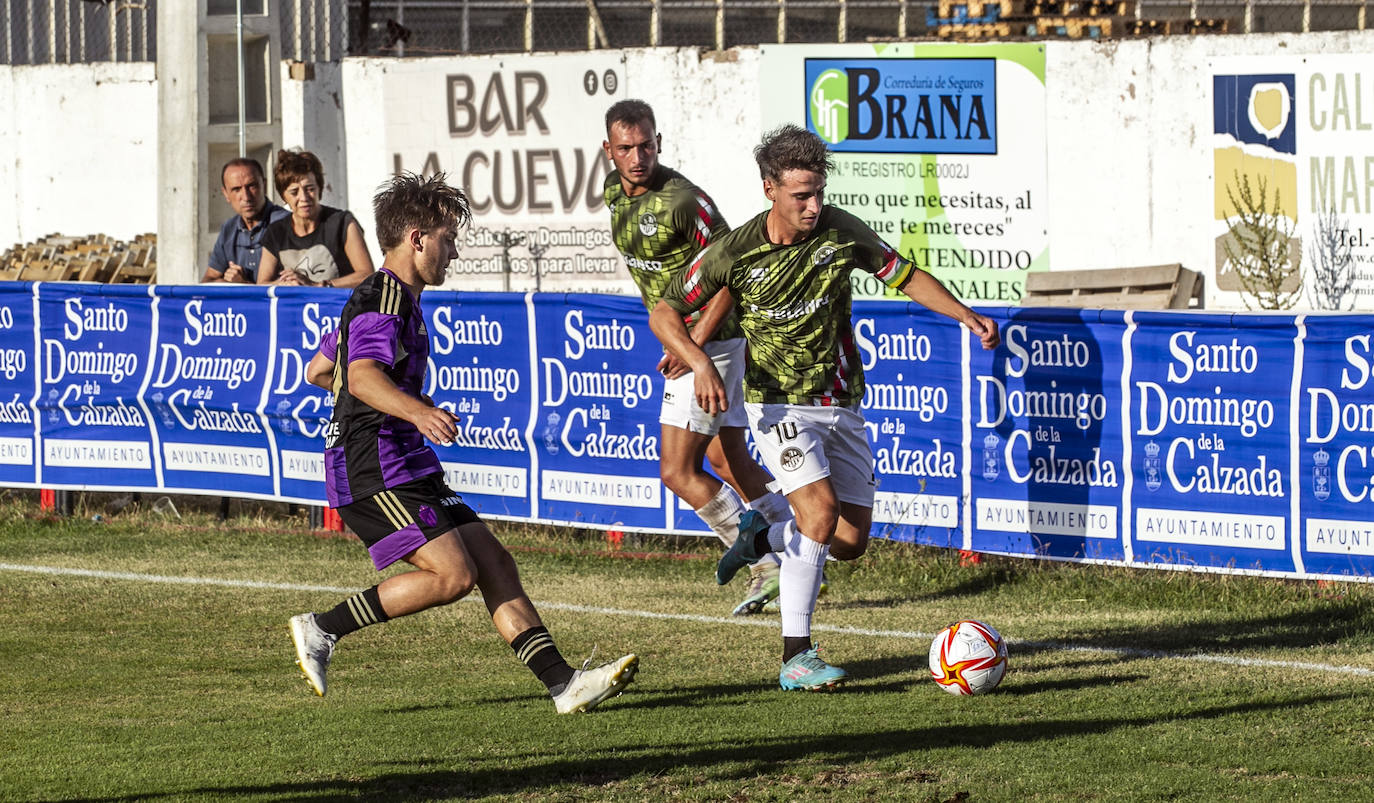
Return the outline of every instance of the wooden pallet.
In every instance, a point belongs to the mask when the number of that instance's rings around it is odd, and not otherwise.
[[[1026,25],[1024,33],[1027,37],[1042,38],[1101,39],[1121,34],[1126,21],[1119,17],[1085,16],[1057,17],[1047,16],[1037,18]]]
[[[156,280],[156,234],[146,233],[138,235],[130,242],[123,242],[102,234],[80,237],[50,234],[33,243],[13,247],[0,256],[0,281],[69,281],[151,283]]]
[[[1201,273],[1184,268],[1179,264],[1142,267],[1032,272],[1027,274],[1022,306],[1051,306],[1114,309],[1177,309],[1202,308],[1204,303],[1204,282]]]
[[[961,24],[942,25],[936,28],[937,36],[943,39],[968,40],[988,40],[1008,38],[1013,35],[1013,24],[1008,22]]]
[[[1135,0],[1032,0],[1023,4],[1024,8],[1018,11],[1018,15],[1031,17],[1048,16],[1105,16],[1122,17],[1135,16]]]
[[[1231,30],[1239,28],[1235,20],[1224,18],[1212,18],[1198,19],[1175,18],[1171,19],[1153,19],[1131,20],[1122,32],[1125,36],[1149,36],[1179,34],[1229,33]]]
[[[1010,16],[1016,13],[1023,0],[938,0],[936,12],[941,21],[948,20],[952,22],[966,22],[972,20],[991,21]]]

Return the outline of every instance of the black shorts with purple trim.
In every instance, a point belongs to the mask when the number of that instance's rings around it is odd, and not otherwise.
[[[478,515],[464,503],[459,495],[447,487],[440,474],[435,473],[394,487],[338,508],[340,517],[367,547],[376,569],[381,570],[432,540],[460,526],[481,521]]]

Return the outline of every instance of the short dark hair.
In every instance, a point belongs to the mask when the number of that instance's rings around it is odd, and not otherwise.
[[[439,172],[428,178],[409,172],[401,172],[382,184],[374,195],[373,204],[378,242],[383,252],[390,251],[402,243],[408,230],[414,227],[428,233],[447,224],[461,229],[471,221],[469,200],[462,190],[446,183],[446,173]]]
[[[779,183],[783,172],[795,169],[810,171],[826,175],[833,168],[833,162],[827,146],[819,136],[796,125],[788,124],[774,129],[765,135],[762,142],[753,150],[762,178]]]
[[[223,187],[225,183],[225,178],[228,169],[236,167],[247,167],[252,169],[258,178],[265,181],[265,172],[263,167],[258,160],[248,157],[237,157],[226,162],[222,168],[221,175],[221,183]]]
[[[635,99],[626,99],[617,102],[610,107],[605,114],[605,124],[608,137],[613,124],[618,123],[629,126],[637,125],[647,121],[652,128],[657,129],[653,111],[649,104],[641,100]]]
[[[322,193],[324,186],[324,177],[322,165],[317,156],[306,150],[291,151],[282,149],[278,152],[274,173],[274,183],[279,196],[285,200],[284,194],[287,187],[313,173]]]

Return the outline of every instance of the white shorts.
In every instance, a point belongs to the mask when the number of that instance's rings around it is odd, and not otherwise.
[[[745,365],[745,342],[743,338],[732,339],[708,342],[702,349],[712,360],[723,382],[727,393],[728,409],[722,413],[711,416],[701,408],[695,397],[694,374],[690,372],[678,378],[665,380],[663,398],[659,421],[661,425],[671,426],[714,437],[722,427],[744,427],[748,423],[743,402],[743,380]]]
[[[748,417],[754,440],[764,464],[780,485],[784,495],[829,476],[836,496],[840,501],[871,508],[874,501],[875,486],[873,456],[861,410],[838,406],[747,403]]]

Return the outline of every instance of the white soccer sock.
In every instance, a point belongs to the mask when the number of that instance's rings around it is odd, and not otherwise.
[[[811,620],[821,582],[822,569],[830,547],[807,538],[794,526],[790,526],[779,578],[780,586],[779,597],[783,637],[811,637]]]
[[[786,552],[788,542],[795,535],[800,535],[793,518],[780,523],[771,524],[767,532],[767,538],[773,554],[781,554]]]
[[[695,512],[713,531],[728,548],[737,539],[739,521],[745,510],[743,501],[730,485],[722,483],[721,488],[709,502]]]
[[[749,502],[749,507],[760,512],[770,524],[784,522],[794,517],[790,505],[784,496],[776,492],[768,492]]]

